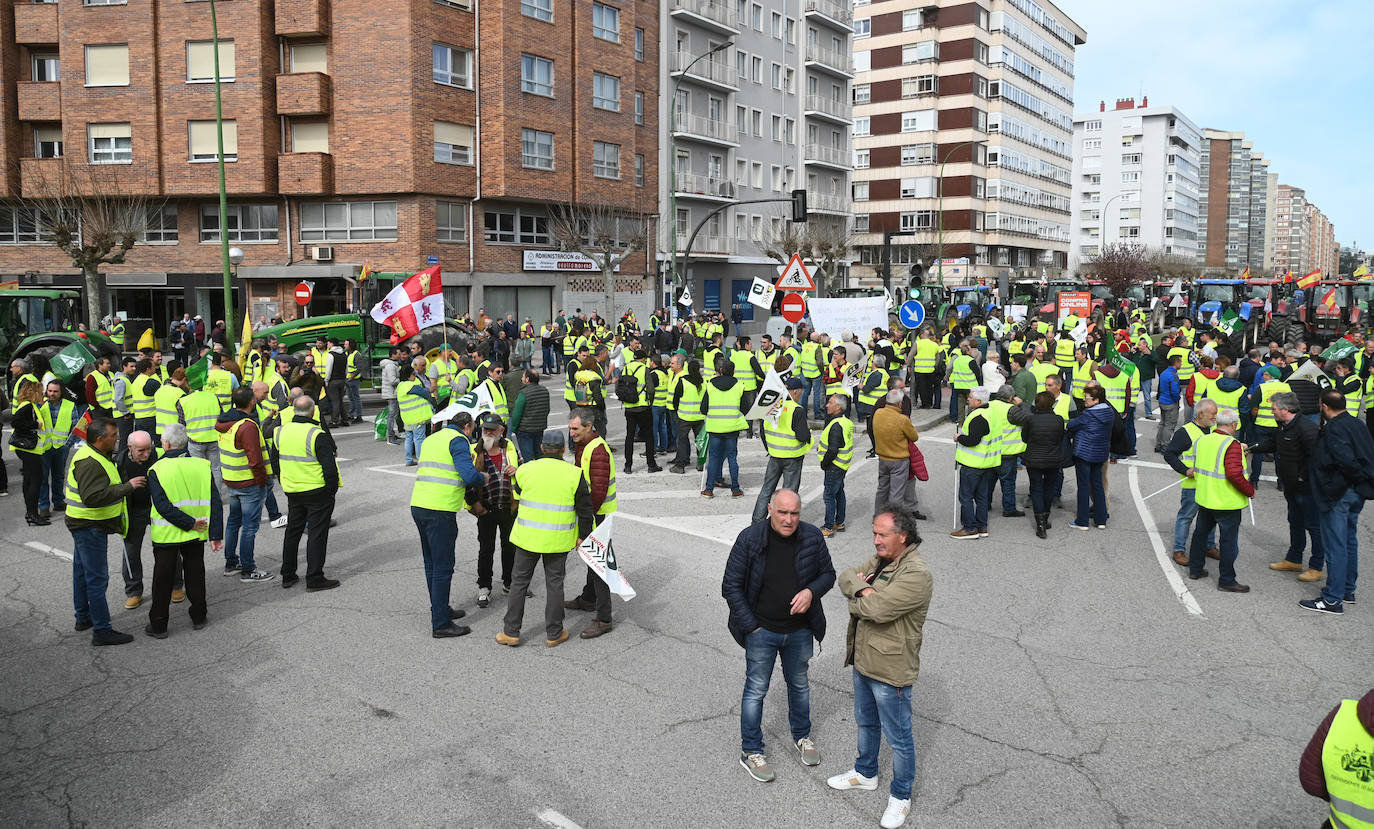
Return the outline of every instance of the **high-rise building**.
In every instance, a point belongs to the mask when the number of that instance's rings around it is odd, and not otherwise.
[[[681,284],[691,287],[694,311],[740,308],[746,321],[753,319],[755,308],[744,299],[754,276],[773,277],[776,261],[765,251],[778,249],[789,232],[789,191],[802,187],[808,191],[808,223],[792,230],[844,241],[850,224],[850,105],[852,13],[847,0],[667,0],[662,19],[662,135],[659,153],[665,161],[659,182],[664,230],[658,246],[662,263],[677,263]]]
[[[1189,119],[1172,106],[1149,106],[1148,99],[1119,98],[1111,109],[1102,101],[1097,112],[1074,116],[1074,137],[1072,239],[1070,270],[1082,273],[1105,244],[1136,243],[1151,251],[1188,261],[1196,261],[1201,132]]]
[[[302,279],[316,283],[312,315],[349,308],[352,281],[365,262],[378,271],[413,272],[436,260],[442,265],[450,314],[469,309],[544,319],[562,306],[599,307],[600,279],[588,259],[558,254],[550,219],[554,206],[610,204],[651,215],[657,213],[659,11],[653,4],[538,0],[406,0],[381,5],[353,0],[238,0],[217,5],[230,242],[244,251],[239,298],[253,317],[295,316],[292,287]],[[0,119],[0,277],[33,284],[80,285],[70,261],[40,239],[30,209],[13,200],[38,195],[65,170],[89,173],[153,201],[146,230],[123,264],[104,267],[116,310],[152,320],[159,331],[185,310],[213,319],[222,313],[214,60],[208,3],[84,2],[5,4],[16,25],[0,27],[0,98],[9,102]],[[644,309],[656,298],[651,250],[622,263],[621,288]]]
[[[1239,273],[1249,266],[1255,274],[1266,268],[1267,205],[1269,189],[1273,185],[1268,168],[1269,163],[1244,137],[1244,133],[1205,129],[1200,166],[1200,185],[1198,235],[1198,248],[1203,267],[1214,272]]]
[[[1310,258],[1308,224],[1306,195],[1304,189],[1285,184],[1278,184],[1276,190],[1274,212],[1269,227],[1272,244],[1272,260],[1266,269],[1282,274],[1292,271],[1300,276],[1312,270],[1307,267]]]
[[[1324,213],[1309,201],[1305,207],[1308,241],[1308,257],[1305,273],[1319,268],[1325,276],[1334,277],[1338,275],[1340,256],[1333,225]]]
[[[854,212],[862,268],[854,272],[870,282],[879,276],[884,235],[892,232],[894,281],[916,258],[955,260],[942,274],[951,283],[1009,272],[1019,275],[1060,275],[1067,269],[1071,224],[1074,50],[1086,41],[1086,32],[1051,3],[1031,0],[890,0],[857,8],[856,23],[855,145]]]

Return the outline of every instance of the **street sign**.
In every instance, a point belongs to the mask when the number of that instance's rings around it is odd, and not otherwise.
[[[427,266],[434,266],[439,264],[439,257],[432,255],[426,257],[426,262]]]
[[[295,299],[299,306],[307,306],[311,300],[313,291],[310,283],[304,282],[300,282],[295,286],[294,295]]]
[[[786,321],[793,323],[800,323],[805,314],[805,299],[800,293],[787,293],[781,302],[781,314]]]
[[[914,300],[908,300],[901,305],[899,311],[899,318],[903,326],[911,330],[919,328],[923,322],[925,314],[924,306],[918,301]]]
[[[789,291],[816,291],[815,283],[803,262],[800,254],[793,254],[787,265],[780,272],[780,276],[775,284],[776,290]]]
[[[776,291],[775,287],[765,280],[754,276],[747,299],[749,302],[761,308],[766,309],[770,308]]]

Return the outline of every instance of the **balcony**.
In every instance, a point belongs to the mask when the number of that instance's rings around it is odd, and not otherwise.
[[[805,148],[804,157],[804,163],[826,166],[846,171],[852,169],[852,153],[850,149],[823,145],[816,143],[808,143]]]
[[[686,21],[722,34],[735,35],[739,31],[737,18],[733,9],[721,0],[674,0],[670,13],[675,18]]]
[[[17,86],[18,118],[22,121],[60,121],[62,117],[61,112],[61,84],[57,82],[18,82]]]
[[[675,78],[684,76],[690,79],[727,91],[734,91],[738,90],[736,70],[731,65],[713,58],[697,59],[702,56],[683,51],[671,52],[671,73]],[[691,65],[690,71],[686,68]]]
[[[675,192],[678,199],[697,199],[709,201],[731,201],[735,195],[735,182],[716,176],[678,172],[675,177]]]
[[[15,40],[16,44],[56,44],[59,40],[58,7],[56,3],[14,3]]]
[[[278,155],[278,188],[280,193],[286,195],[306,195],[329,194],[333,192],[333,170],[332,157],[329,153],[307,152],[303,153],[286,153]]]
[[[64,175],[63,165],[64,158],[21,158],[20,163],[20,192],[22,197],[28,199],[36,199],[51,198],[58,189]]]
[[[329,35],[329,11],[326,0],[277,0],[275,7],[275,34],[281,37],[316,37]]]
[[[327,74],[315,72],[276,75],[276,105],[278,114],[284,116],[313,116],[328,115],[330,111],[331,91],[331,79]]]
[[[841,53],[808,43],[805,52],[806,67],[822,69],[847,78],[853,78],[853,67],[852,58],[849,53]]]
[[[836,27],[852,32],[852,23],[853,17],[851,4],[834,0],[805,0],[804,5],[805,13],[808,18],[815,17],[827,22]]]
[[[848,125],[851,121],[851,106],[849,102],[819,95],[809,94],[806,96],[805,115],[824,118]]]
[[[695,238],[691,252],[691,257],[713,257],[728,256],[734,253],[736,246],[736,241],[732,238],[725,236],[711,235],[704,233],[700,233]],[[680,231],[677,235],[677,249],[680,255],[685,252],[689,234]]]
[[[688,113],[676,115],[674,126],[674,137],[690,139],[729,146],[739,146],[736,140],[735,125],[731,121],[714,119],[701,115]]]
[[[828,195],[808,193],[807,200],[808,213],[826,213],[847,215],[851,213],[851,201],[848,197],[837,195]]]

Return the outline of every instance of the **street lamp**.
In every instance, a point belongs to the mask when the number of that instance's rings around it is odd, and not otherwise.
[[[219,233],[221,249],[224,309],[224,318],[226,325],[226,353],[233,353],[234,335],[233,288],[231,270],[231,257],[228,245],[227,222],[227,196],[224,151],[221,78],[218,29],[215,0],[210,0],[209,5],[211,19],[216,121],[218,182],[219,194]]]
[[[943,183],[945,166],[955,152],[965,146],[971,146],[983,145],[987,143],[986,138],[981,140],[961,142],[957,144],[948,151],[941,162],[937,184],[938,193],[937,220],[937,271],[941,287],[944,287],[943,274]]]
[[[1115,201],[1125,195],[1124,190],[1113,196],[1104,203],[1100,209],[1100,226],[1099,255],[1107,239],[1107,218],[1108,213],[1107,208]]]
[[[681,276],[678,271],[677,252],[676,183],[676,153],[675,148],[677,116],[678,92],[681,81],[695,64],[704,59],[709,58],[733,45],[730,40],[716,45],[706,52],[687,63],[673,81],[670,108],[669,153],[670,157],[670,218],[672,231],[670,235],[670,260],[674,287],[680,284]],[[676,302],[672,302],[672,307],[676,309]]]

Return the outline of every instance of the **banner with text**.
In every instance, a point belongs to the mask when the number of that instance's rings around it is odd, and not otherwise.
[[[579,556],[589,569],[596,573],[607,585],[611,592],[629,601],[637,595],[618,567],[613,550],[613,529],[614,515],[608,515],[603,521],[578,547]]]
[[[881,296],[846,298],[814,298],[807,301],[807,309],[811,317],[815,331],[829,334],[833,340],[844,332],[858,333],[861,340],[867,340],[869,332],[874,328],[888,329],[889,323],[886,298]]]

